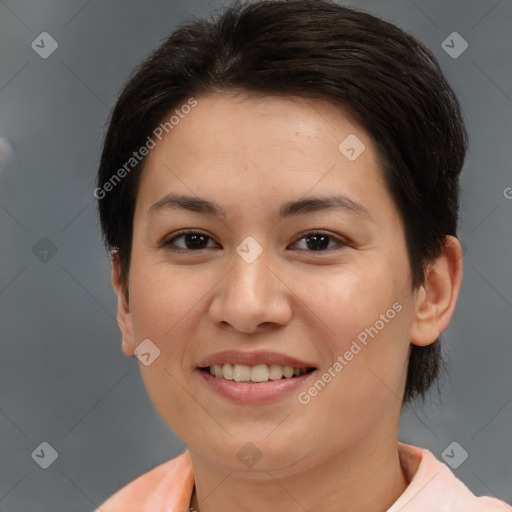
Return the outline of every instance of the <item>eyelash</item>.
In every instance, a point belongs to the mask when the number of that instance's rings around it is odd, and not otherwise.
[[[170,238],[163,241],[162,246],[164,249],[177,253],[184,253],[199,252],[209,248],[193,249],[186,249],[173,247],[173,242],[178,238],[191,234],[202,235],[210,240],[214,240],[208,235],[200,231],[190,230],[185,230],[174,235]],[[312,230],[303,234],[297,239],[295,243],[313,235],[321,235],[329,237],[329,238],[338,242],[338,249],[329,248],[316,251],[315,250],[301,249],[303,251],[313,253],[319,253],[334,252],[344,247],[349,246],[349,243],[340,238],[336,237],[329,233],[319,230]]]

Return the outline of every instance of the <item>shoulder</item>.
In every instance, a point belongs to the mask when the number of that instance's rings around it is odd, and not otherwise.
[[[137,512],[187,510],[194,484],[191,461],[188,450],[180,455],[161,464],[130,482],[110,497],[95,512]]]
[[[398,448],[400,460],[404,472],[408,478],[409,484],[405,491],[387,512],[497,512],[512,512],[512,508],[499,499],[488,497],[477,497],[454,475],[450,468],[441,462],[428,450],[418,447],[398,442]]]

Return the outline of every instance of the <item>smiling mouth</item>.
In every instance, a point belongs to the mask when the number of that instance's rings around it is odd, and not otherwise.
[[[221,365],[215,365],[201,368],[199,369],[219,379],[235,381],[236,382],[243,382],[260,383],[270,381],[275,381],[285,379],[293,379],[312,372],[316,368],[301,368],[288,366],[259,364],[253,366],[241,364],[225,364]]]

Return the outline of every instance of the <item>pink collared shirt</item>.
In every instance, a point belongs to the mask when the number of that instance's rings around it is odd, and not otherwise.
[[[512,512],[512,507],[496,498],[486,497],[476,497],[453,473],[446,465],[437,460],[431,452],[426,449],[398,442],[398,449],[400,461],[407,478],[409,485],[398,499],[386,512]],[[129,483],[104,502],[95,512],[189,512],[194,483],[191,460],[188,451],[158,466]]]

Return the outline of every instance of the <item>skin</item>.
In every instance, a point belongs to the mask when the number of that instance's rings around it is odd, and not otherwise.
[[[413,291],[402,220],[384,182],[378,156],[370,137],[340,108],[318,99],[283,98],[223,92],[200,97],[197,106],[149,153],[137,196],[127,302],[116,255],[112,260],[112,282],[118,298],[118,317],[124,354],[133,357],[135,347],[147,337],[160,348],[161,354],[151,365],[140,368],[148,393],[164,421],[187,444],[193,465],[195,488],[191,506],[202,512],[226,510],[251,511],[382,511],[391,506],[407,487],[397,451],[399,421],[411,343],[423,346],[434,342],[452,317],[462,278],[461,246],[456,238],[448,236],[441,256],[429,265],[424,285]],[[200,359],[222,350],[274,350],[314,364],[320,374],[330,368],[364,329],[370,327],[397,301],[403,308],[307,405],[300,404],[294,392],[270,404],[236,404],[214,393],[194,370]],[[368,209],[368,217],[341,210],[328,210],[278,219],[279,205],[302,197],[342,194]],[[227,211],[224,219],[175,208],[148,214],[150,207],[171,192],[196,196],[215,202]],[[186,227],[208,234],[204,249],[176,254],[161,244]],[[350,134],[356,134],[367,148],[355,161],[349,161],[337,147]],[[257,240],[264,252],[250,265],[235,250],[248,235]],[[333,236],[328,248],[317,252],[308,247],[305,233],[321,230]],[[245,467],[236,454],[249,441],[261,452],[261,459],[251,468]],[[178,248],[187,249],[185,238],[173,239]]]

